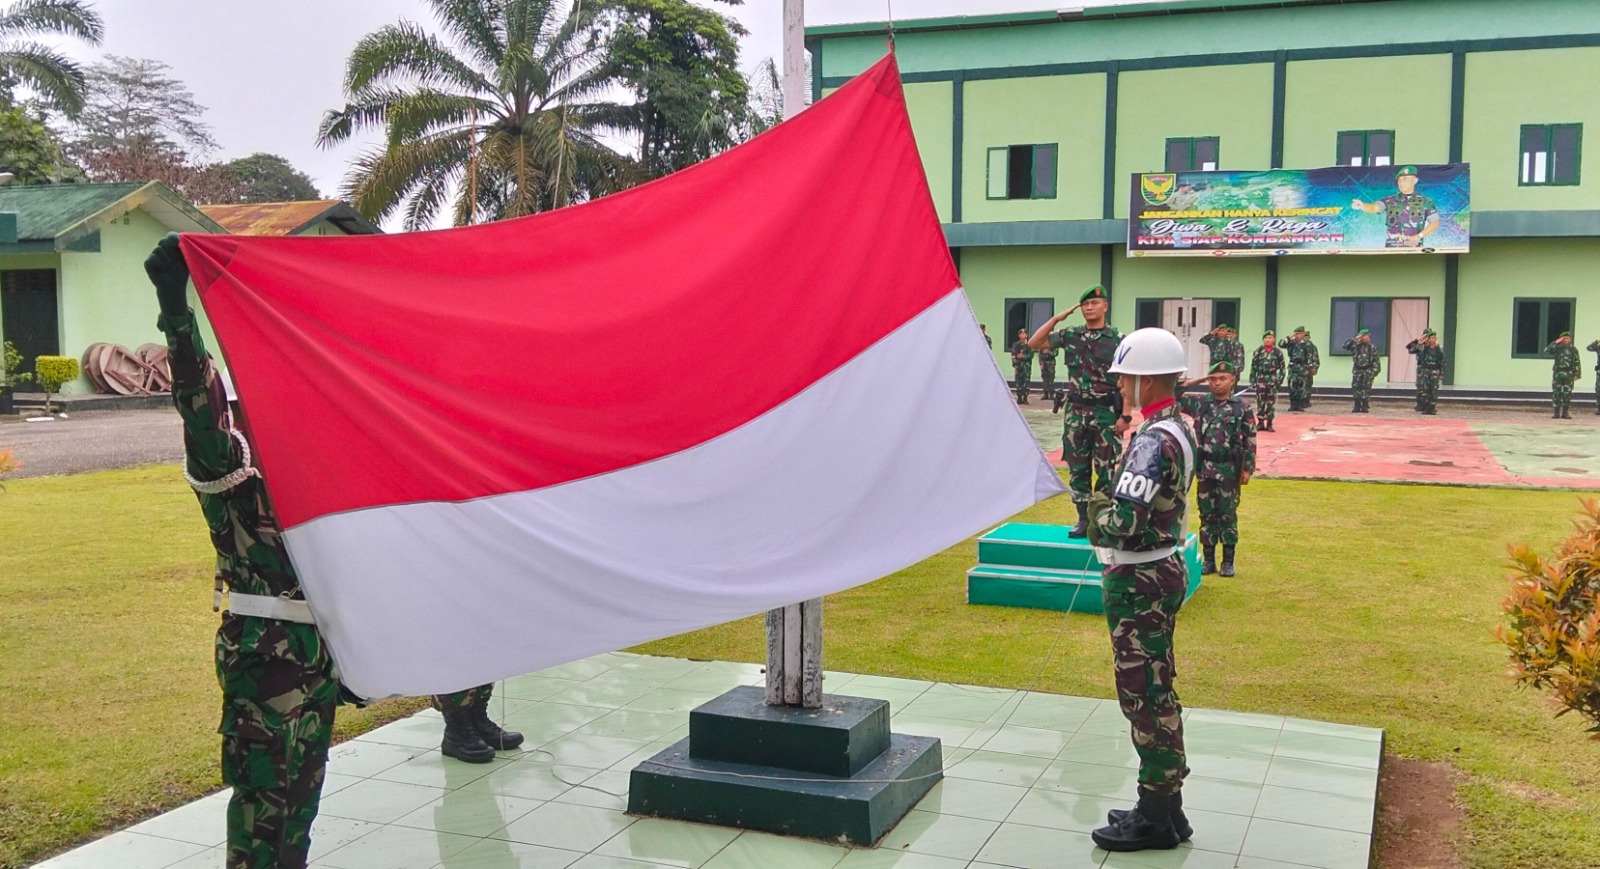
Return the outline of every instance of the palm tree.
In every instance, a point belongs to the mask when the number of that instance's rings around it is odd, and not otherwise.
[[[604,133],[625,131],[633,118],[628,108],[602,99],[612,86],[597,2],[567,4],[556,0],[428,0],[444,36],[436,37],[410,21],[387,26],[361,39],[348,60],[345,84],[347,105],[326,114],[319,129],[319,145],[332,146],[367,128],[384,128],[385,146],[358,157],[341,192],[363,213],[379,221],[400,211],[407,230],[431,227],[449,199],[455,225],[531,214],[619,189],[632,181],[632,162],[600,141]]]
[[[92,45],[99,45],[104,35],[104,22],[91,6],[79,0],[20,0],[0,9],[0,88],[8,102],[15,85],[25,84],[37,92],[46,102],[70,118],[75,117],[84,107],[86,88],[83,70],[69,58],[47,45],[30,38],[45,35],[64,35],[78,38]]]

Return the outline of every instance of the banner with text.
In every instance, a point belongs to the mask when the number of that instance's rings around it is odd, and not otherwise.
[[[1320,254],[1466,253],[1470,242],[1470,187],[1468,163],[1257,171],[1210,171],[1133,174],[1128,243],[1128,256],[1258,256]]]

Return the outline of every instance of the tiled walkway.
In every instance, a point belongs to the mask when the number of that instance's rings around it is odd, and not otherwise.
[[[1134,794],[1136,762],[1118,708],[1110,701],[830,672],[827,691],[890,700],[897,731],[942,738],[947,776],[875,850],[860,850],[728,829],[624,815],[630,768],[686,734],[688,710],[737,684],[761,684],[759,667],[611,653],[510,680],[497,695],[490,712],[527,736],[526,747],[480,767],[442,758],[437,750],[442,722],[430,710],[334,748],[312,851],[314,866],[324,869],[646,869],[663,866],[717,869],[960,869],[964,867],[1182,869],[1364,869],[1368,864],[1382,731],[1279,717],[1198,710],[1186,714],[1192,774],[1183,791],[1195,833],[1192,844],[1175,851],[1112,855],[1094,848],[1087,833]],[[51,869],[214,869],[221,866],[226,793],[210,796],[39,865]]]

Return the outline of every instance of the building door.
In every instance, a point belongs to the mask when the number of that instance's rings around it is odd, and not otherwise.
[[[1388,381],[1392,383],[1414,383],[1416,379],[1416,357],[1407,350],[1407,344],[1420,336],[1423,331],[1428,328],[1430,307],[1430,300],[1426,298],[1391,299],[1390,308],[1390,325],[1388,337]]]
[[[1205,372],[1209,356],[1209,349],[1199,340],[1211,331],[1213,320],[1213,299],[1168,299],[1162,301],[1162,327],[1173,333],[1184,344],[1190,376],[1199,376]]]
[[[36,357],[59,355],[59,320],[56,273],[53,269],[10,270],[0,274],[0,322],[3,326],[3,340],[13,343],[22,357],[20,372],[33,372]],[[19,391],[36,391],[40,388],[35,381],[18,385]]]

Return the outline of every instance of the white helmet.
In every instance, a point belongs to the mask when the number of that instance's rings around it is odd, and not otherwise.
[[[1116,351],[1113,363],[1109,369],[1111,374],[1148,375],[1181,374],[1187,370],[1186,351],[1177,337],[1164,329],[1152,327],[1137,329],[1123,338]]]

